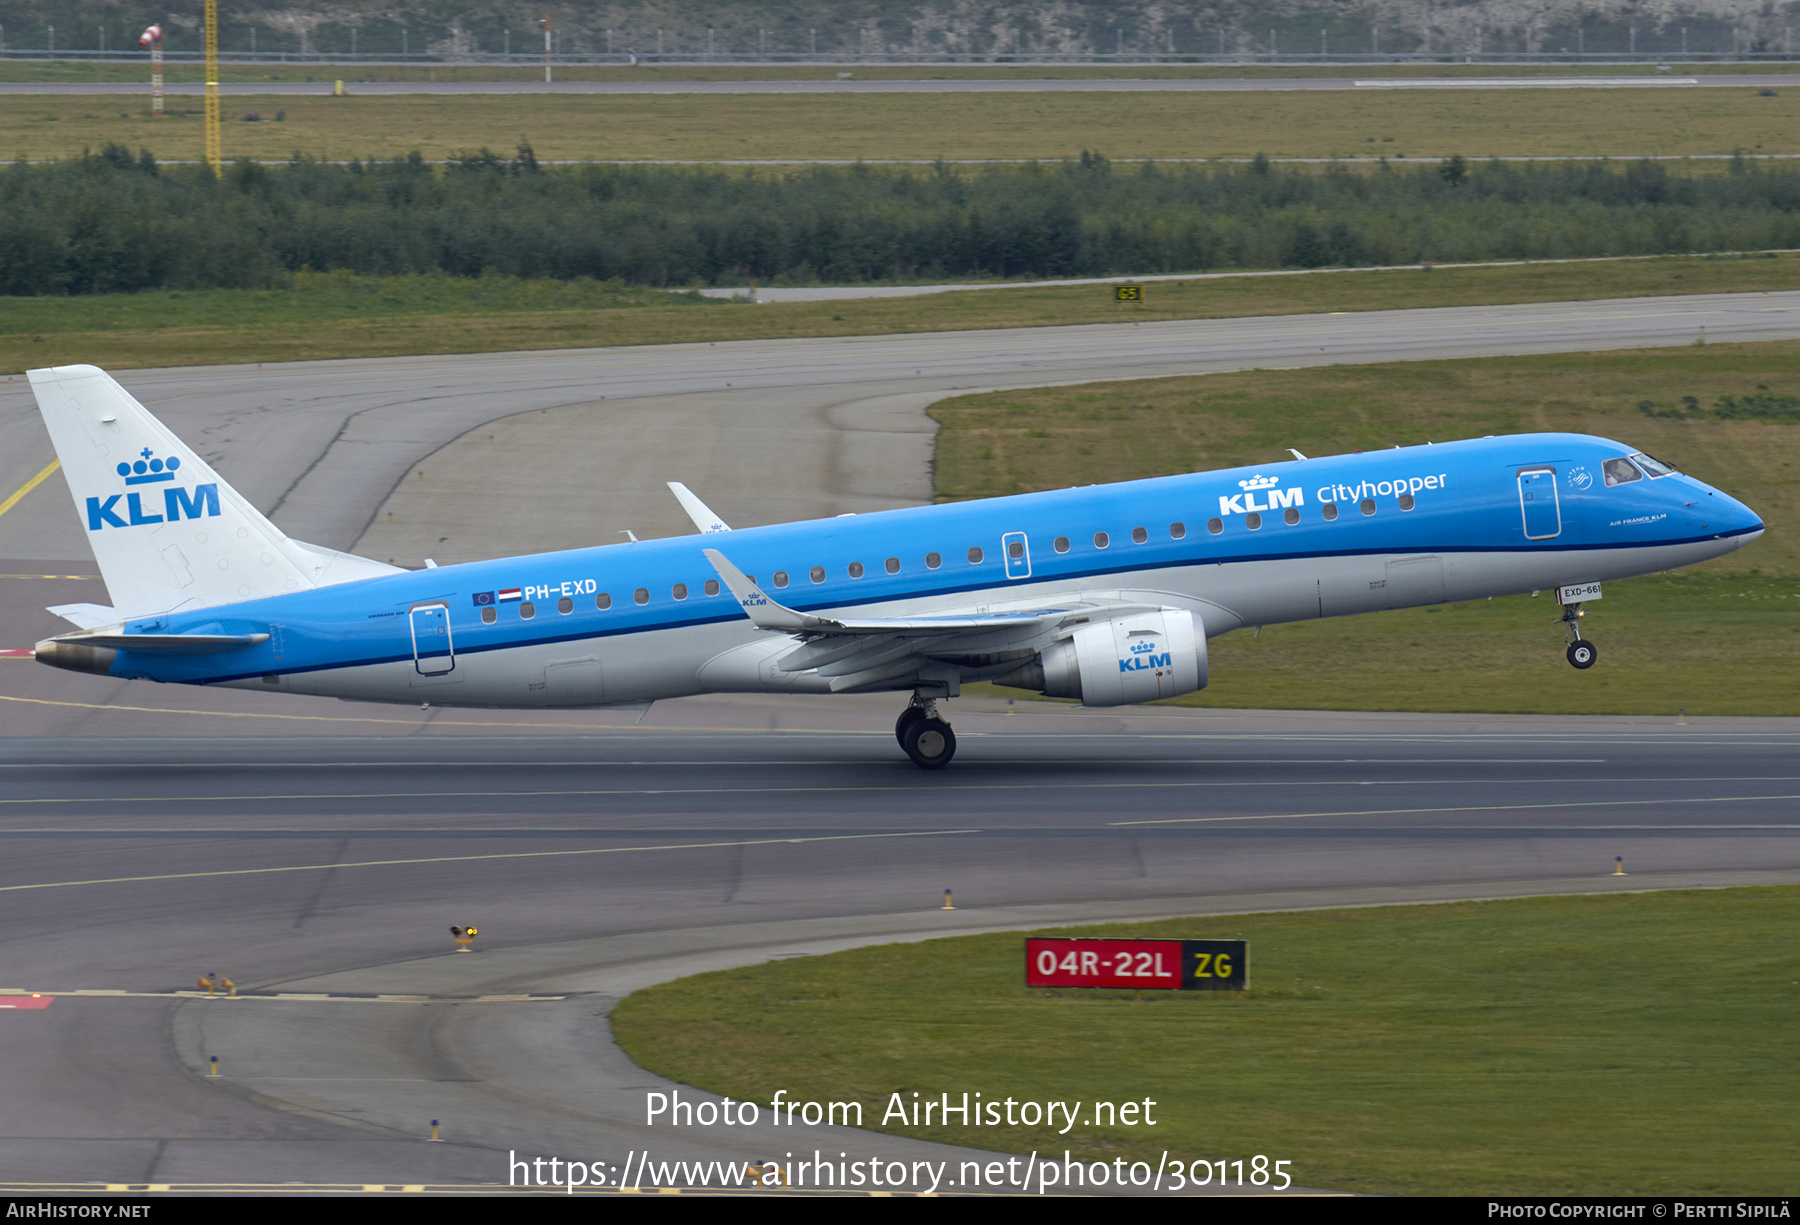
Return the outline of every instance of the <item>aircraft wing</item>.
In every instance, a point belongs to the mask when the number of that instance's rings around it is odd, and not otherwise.
[[[702,535],[730,532],[729,526],[681,482],[668,482],[667,485]]]
[[[955,615],[902,618],[849,619],[822,617],[791,609],[773,600],[716,549],[705,549],[704,554],[749,617],[761,629],[796,631],[807,637],[819,636],[893,634],[963,634],[1038,625],[1046,614],[1033,611],[980,615]]]
[[[747,615],[759,628],[786,633],[799,640],[793,649],[774,660],[775,668],[785,673],[810,672],[828,679],[833,692],[867,688],[888,688],[907,677],[923,677],[953,667],[961,673],[996,675],[1033,658],[1039,650],[1083,624],[1155,607],[1136,603],[1098,602],[1078,597],[1050,606],[991,613],[855,619],[823,617],[789,608],[773,600],[718,550],[705,549],[705,555]]]

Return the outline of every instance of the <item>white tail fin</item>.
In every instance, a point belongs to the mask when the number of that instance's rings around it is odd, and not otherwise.
[[[94,366],[78,365],[27,372],[92,549],[119,614],[128,619],[187,609],[210,607],[397,572],[398,568],[290,540],[108,375]]]

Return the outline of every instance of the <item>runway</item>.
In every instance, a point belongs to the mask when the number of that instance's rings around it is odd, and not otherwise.
[[[652,1146],[659,1159],[748,1158],[768,1144],[943,1159],[942,1148],[818,1127],[802,1135],[719,1128],[657,1132],[643,1125],[644,1092],[663,1086],[607,1046],[603,1014],[623,993],[665,977],[861,943],[1116,917],[1800,879],[1793,720],[1678,727],[1672,720],[1498,719],[1079,711],[958,704],[963,749],[954,771],[925,778],[900,757],[888,734],[891,699],[781,704],[726,698],[676,704],[649,725],[572,736],[464,734],[434,726],[415,735],[14,740],[4,743],[0,907],[8,932],[7,989],[144,993],[60,996],[45,1010],[8,1014],[4,1093],[18,1104],[4,1149],[7,1180],[441,1183],[502,1181],[509,1150],[613,1162]],[[226,1004],[167,994],[217,971],[259,997]],[[484,933],[474,956],[454,953],[446,928],[473,922]],[[423,1142],[429,1119],[443,1120],[449,1144]],[[1609,876],[1618,855],[1633,875]]]
[[[0,1183],[504,1185],[509,1151],[594,1161],[749,1159],[804,1145],[906,1161],[963,1159],[969,1152],[826,1126],[789,1133],[645,1126],[644,1093],[675,1088],[633,1066],[609,1043],[605,1012],[630,989],[688,973],[862,943],[1115,918],[1557,892],[1800,881],[1796,720],[1560,719],[1151,710],[1103,711],[969,699],[949,704],[962,747],[951,771],[921,775],[891,741],[896,698],[694,698],[635,713],[424,710],[109,681],[0,657],[0,990],[50,1005],[0,1007],[0,1092],[12,1106],[0,1140]],[[690,530],[660,482],[686,479],[733,524],[917,502],[930,497],[930,402],[956,390],[1414,356],[1577,350],[1800,335],[1800,293],[1346,315],[138,372],[120,378],[294,536],[417,562]],[[60,474],[52,473],[0,517],[0,616],[12,648],[63,628],[44,604],[103,599]],[[0,501],[45,468],[50,452],[22,379],[0,386]],[[229,1003],[192,997],[197,976],[218,972],[253,997]],[[451,924],[480,927],[476,953],[453,951]]]
[[[1101,78],[857,80],[621,81],[364,82],[347,80],[346,89],[352,96],[453,95],[832,94],[1244,92],[1333,92],[1396,89],[1423,90],[1461,90],[1687,88],[1775,88],[1793,85],[1798,78],[1792,73],[1739,74],[1519,77],[1273,78]],[[60,82],[0,82],[0,95],[125,95],[145,92],[140,84]],[[220,84],[221,96],[313,96],[333,94],[334,80],[312,82],[233,82]],[[164,93],[176,96],[198,96],[204,92],[199,83],[170,83]]]

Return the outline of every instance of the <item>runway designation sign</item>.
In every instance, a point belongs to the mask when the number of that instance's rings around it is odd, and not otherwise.
[[[1027,938],[1027,986],[1192,990],[1245,990],[1247,982],[1247,941]]]
[[[1116,302],[1122,303],[1131,302],[1135,303],[1144,301],[1142,284],[1116,284],[1114,288]]]

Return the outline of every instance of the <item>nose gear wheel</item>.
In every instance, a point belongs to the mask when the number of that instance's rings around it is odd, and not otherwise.
[[[1582,638],[1579,621],[1583,614],[1580,603],[1562,605],[1563,611],[1558,621],[1564,625],[1569,641],[1566,653],[1569,664],[1579,670],[1584,670],[1593,666],[1597,659],[1597,649],[1591,640]]]

